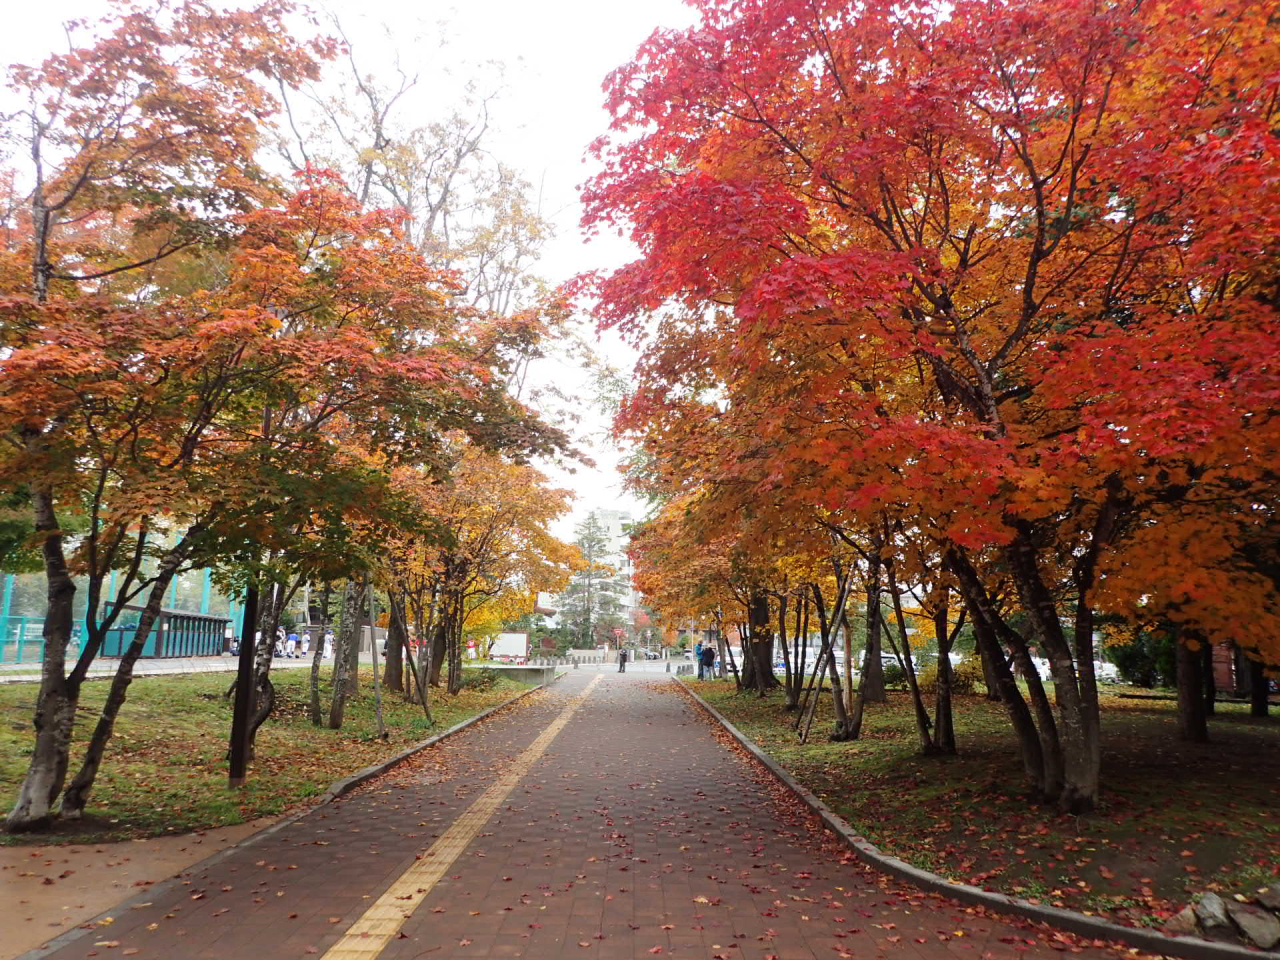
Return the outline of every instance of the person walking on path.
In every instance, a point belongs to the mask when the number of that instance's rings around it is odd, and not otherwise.
[[[619,673],[625,673],[625,668],[628,657],[627,651],[624,649],[619,649],[618,655]]]
[[[290,631],[287,636],[286,643],[286,656],[290,658],[294,658],[297,652],[298,636],[296,632]]]
[[[304,630],[300,642],[300,651],[302,656],[305,657],[309,654],[311,638],[309,630]]]
[[[703,680],[703,668],[701,654],[702,654],[703,644],[699,640],[694,649],[694,659],[697,665],[697,675],[699,680]]]
[[[715,648],[709,644],[704,644],[700,652],[699,669],[699,679],[714,679],[714,665],[716,654]]]

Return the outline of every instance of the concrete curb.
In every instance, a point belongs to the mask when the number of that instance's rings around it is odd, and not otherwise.
[[[1122,942],[1147,953],[1193,960],[1256,960],[1280,957],[1280,952],[1210,941],[1195,937],[1172,937],[1153,930],[1124,926],[1111,921],[1060,908],[1039,904],[954,881],[916,867],[886,853],[863,838],[844,820],[695,692],[685,682],[673,679],[691,698],[716,721],[767,770],[793,792],[863,861],[876,869],[928,891],[972,905],[979,905],[995,912],[1039,922],[1092,939]]]
[[[419,752],[475,724],[497,712],[552,684],[565,674],[557,674],[554,679],[525,691],[397,754],[388,760],[366,768],[331,785],[317,802],[286,816],[278,822],[193,864],[171,877],[153,884],[145,890],[110,909],[84,921],[42,945],[17,956],[13,960],[40,960],[85,937],[102,931],[101,921],[120,915],[138,905],[151,902],[158,893],[163,893],[179,885],[181,878],[210,868],[238,851],[267,839],[297,822],[318,808],[341,798],[363,784]]]

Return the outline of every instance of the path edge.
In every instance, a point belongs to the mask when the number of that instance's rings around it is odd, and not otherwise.
[[[348,794],[358,787],[416,754],[553,684],[566,674],[560,673],[550,680],[522,692],[400,752],[387,760],[363,769],[350,776],[334,782],[318,800],[272,824],[148,887],[143,891],[88,919],[41,945],[16,956],[13,960],[40,960],[89,935],[106,929],[101,921],[117,916],[139,904],[149,902],[158,892],[162,893],[177,885],[182,876],[208,869],[245,847],[249,847],[276,834],[319,808]]]
[[[789,772],[745,735],[682,680],[672,677],[675,683],[780,782],[799,797],[823,822],[828,828],[864,862],[878,870],[928,891],[972,905],[980,905],[993,911],[1042,923],[1093,939],[1119,941],[1152,954],[1195,960],[1252,960],[1280,957],[1280,953],[1211,941],[1196,937],[1174,937],[1152,930],[1126,926],[1074,911],[1040,904],[955,881],[917,867],[884,852],[861,836],[823,801],[796,780]]]

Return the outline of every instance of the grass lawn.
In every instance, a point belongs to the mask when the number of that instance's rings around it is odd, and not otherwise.
[[[699,693],[870,840],[900,858],[953,879],[1055,905],[1107,915],[1120,921],[1154,926],[1200,891],[1245,892],[1280,879],[1280,718],[1251,719],[1246,706],[1220,704],[1210,725],[1211,745],[1189,745],[1178,740],[1175,703],[1103,697],[1103,794],[1101,810],[1088,817],[1066,816],[1026,801],[1017,749],[1002,706],[977,697],[956,698],[956,724],[959,758],[921,758],[908,693],[891,691],[888,705],[868,705],[861,741],[837,744],[824,740],[832,722],[829,692],[822,702],[809,744],[801,747],[779,693],[767,698],[736,693],[730,681],[690,683]]]
[[[224,697],[234,674],[208,674],[135,678],[93,791],[85,821],[59,824],[55,832],[16,837],[0,834],[0,843],[91,842],[185,832],[238,823],[276,813],[324,792],[332,782],[379,761],[519,693],[529,686],[501,677],[484,689],[464,688],[456,698],[438,693],[432,704],[436,725],[428,728],[420,706],[383,692],[383,714],[391,737],[385,742],[376,739],[371,672],[362,670],[360,696],[347,701],[344,726],[338,731],[313,727],[308,718],[308,669],[272,671],[276,694],[276,710],[257,735],[256,755],[245,788],[228,790],[226,756],[232,702]],[[0,801],[6,811],[12,806],[29,761],[33,742],[32,714],[38,685],[25,683],[0,686]],[[76,771],[83,742],[91,733],[110,681],[88,680],[77,713],[71,775]],[[321,693],[327,716],[331,662],[322,667]]]

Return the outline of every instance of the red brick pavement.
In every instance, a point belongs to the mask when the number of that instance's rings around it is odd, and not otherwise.
[[[756,765],[727,745],[727,739],[665,679],[609,673],[381,955],[386,960],[523,957],[592,960],[662,957],[800,960],[851,957],[869,960],[998,960],[1056,952],[1029,931],[887,880],[858,863]],[[318,810],[156,896],[148,906],[116,912],[114,922],[51,954],[58,958],[123,955],[152,958],[308,957],[323,953],[595,675],[583,670],[438,746],[340,802]]]

